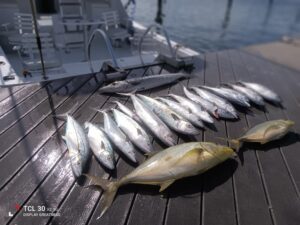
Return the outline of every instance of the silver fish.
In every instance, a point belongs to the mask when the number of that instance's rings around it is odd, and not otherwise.
[[[214,122],[213,118],[209,115],[209,113],[203,110],[201,106],[190,100],[181,96],[173,94],[169,94],[169,96],[176,100],[181,105],[184,107],[189,109],[190,110],[202,120],[208,123],[214,123]]]
[[[183,117],[188,120],[194,125],[198,127],[199,127],[203,128],[204,126],[202,120],[190,110],[187,108],[185,108],[179,104],[179,103],[172,100],[160,97],[159,96],[158,100],[164,103],[177,113],[181,115]]]
[[[195,87],[190,88],[195,91],[199,96],[211,102],[217,106],[218,108],[218,115],[223,118],[228,119],[237,119],[238,117],[238,115],[235,109],[232,105],[231,103],[230,103],[226,100],[206,90]]]
[[[251,89],[237,84],[225,84],[237,91],[243,94],[249,98],[252,102],[259,106],[264,106],[265,104],[263,98],[257,93]]]
[[[144,152],[146,153],[151,151],[152,147],[150,139],[148,135],[144,129],[134,120],[125,114],[116,109],[112,109],[115,120],[118,126],[127,136],[132,142],[134,144]]]
[[[148,159],[124,177],[114,181],[109,181],[95,176],[85,175],[90,181],[88,187],[90,186],[94,187],[97,186],[103,190],[103,196],[100,203],[102,210],[100,217],[104,214],[111,205],[119,188],[124,185],[131,183],[147,185],[155,185],[160,186],[160,192],[166,189],[177,180],[187,177],[194,176],[203,173],[230,158],[236,157],[234,150],[228,147],[207,142],[190,142],[171,147],[159,152]]]
[[[219,118],[218,112],[218,108],[211,102],[203,98],[198,95],[195,94],[190,91],[184,86],[183,89],[185,95],[191,100],[197,103],[203,108],[206,110],[212,115],[216,118]]]
[[[188,135],[195,135],[200,133],[198,129],[197,129],[188,121],[180,115],[178,114],[169,107],[161,102],[158,101],[150,97],[138,94],[137,96],[145,102],[153,112],[154,112],[172,129],[177,132],[180,133]]]
[[[190,76],[188,74],[178,73],[174,73],[172,74],[165,74],[153,75],[136,78],[128,79],[120,81],[116,81],[110,84],[99,89],[100,94],[101,93],[129,93],[134,91],[136,92],[150,89],[168,84],[172,83],[182,78],[186,78]]]
[[[120,129],[108,113],[104,111],[100,111],[103,113],[104,121],[104,130],[107,135],[111,141],[115,144],[117,148],[132,161],[135,162],[137,162],[135,154],[135,148],[127,137]]]
[[[101,128],[89,122],[85,122],[85,127],[87,130],[87,138],[88,138],[91,149],[95,156],[100,162],[103,165],[107,168],[112,170],[115,168],[114,161],[114,154],[113,149],[108,138],[104,132]]]
[[[238,92],[231,89],[222,87],[214,88],[215,87],[201,86],[204,88],[211,91],[216,94],[226,99],[231,102],[244,107],[250,107],[249,100],[246,96]]]
[[[137,97],[135,95],[131,94],[131,99],[133,103],[135,110],[137,114],[143,122],[143,124],[148,127],[147,128],[151,130],[154,135],[166,145],[169,146],[175,145],[177,141],[177,138],[163,121],[144,103]]]
[[[114,103],[116,103],[119,109],[128,116],[135,120],[136,121],[142,124],[142,122],[136,113],[134,112],[126,106],[121,103],[117,101],[114,101]]]
[[[62,137],[65,141],[68,149],[68,153],[71,163],[72,170],[75,176],[76,177],[77,177],[81,176],[89,155],[89,146],[87,138],[83,128],[79,125],[79,124],[72,116],[68,115],[66,115],[66,122],[65,135]]]
[[[281,99],[280,98],[275,92],[263,85],[257,83],[243,82],[240,81],[239,83],[240,83],[246,87],[251,89],[260,95],[265,99],[269,101],[273,102],[277,104],[279,104],[281,103]]]

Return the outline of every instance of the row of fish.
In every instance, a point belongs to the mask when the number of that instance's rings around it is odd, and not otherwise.
[[[131,183],[152,185],[156,185],[160,186],[160,192],[164,190],[177,180],[185,177],[194,176],[202,173],[230,158],[235,158],[236,154],[232,148],[208,142],[191,142],[170,147],[153,155],[127,175],[115,181],[108,181],[101,178],[84,174],[90,181],[87,187],[91,186],[93,187],[97,186],[104,191],[101,201],[101,206],[102,210],[100,217],[105,213],[112,203],[119,187]],[[245,134],[241,137],[235,140],[230,140],[239,147],[241,142],[257,142],[264,144],[270,141],[279,139],[289,132],[294,124],[294,121],[284,120],[274,120],[272,121],[264,122],[252,128]]]
[[[98,160],[106,167],[110,169],[114,169],[114,153],[112,143],[131,161],[136,162],[135,151],[135,146],[145,153],[150,152],[152,147],[150,138],[142,125],[149,129],[161,142],[168,146],[176,145],[177,139],[173,131],[187,135],[196,135],[200,132],[198,128],[204,127],[203,122],[208,123],[213,123],[213,117],[218,118],[237,118],[237,114],[235,109],[228,100],[237,102],[241,105],[249,107],[246,95],[241,94],[231,89],[222,87],[218,88],[204,86],[200,88],[192,87],[189,91],[186,87],[182,87],[187,98],[173,94],[168,95],[173,99],[159,97],[155,99],[147,96],[130,94],[135,110],[134,112],[121,103],[116,102],[119,109],[112,109],[114,120],[111,116],[108,111],[102,111],[104,120],[104,127],[102,128],[97,125],[88,122],[84,123],[87,134],[85,139],[85,131],[80,126],[72,117],[68,116],[65,137],[69,150],[71,159],[78,168],[73,170],[75,175],[79,176],[88,155],[89,145]],[[252,84],[252,90],[256,89],[264,93],[263,98],[275,101],[275,99],[280,101],[279,97],[269,89],[258,84],[242,82],[244,86],[231,84],[231,86],[236,88],[238,87],[249,91]],[[224,93],[223,98],[219,97],[220,93]],[[72,150],[78,147],[80,151]],[[211,92],[216,92],[217,95]]]

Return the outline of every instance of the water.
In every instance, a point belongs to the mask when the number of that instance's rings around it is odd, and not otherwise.
[[[293,36],[300,35],[300,0],[209,0],[162,0],[167,2],[163,4],[163,23],[173,40],[192,48],[200,52],[214,51],[231,48],[235,48],[258,43],[268,42],[280,39],[283,35]],[[136,0],[137,5],[135,19],[145,25],[152,24],[156,16],[157,8],[157,0]]]

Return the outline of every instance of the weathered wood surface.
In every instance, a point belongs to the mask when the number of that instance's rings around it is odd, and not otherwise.
[[[202,175],[181,180],[176,182],[161,195],[156,187],[137,185],[130,185],[121,188],[111,208],[101,219],[96,220],[100,213],[99,201],[102,195],[97,191],[82,188],[74,179],[67,156],[67,149],[61,138],[65,122],[53,119],[53,115],[68,111],[77,103],[74,114],[80,123],[87,121],[102,123],[102,115],[91,109],[96,107],[104,109],[115,107],[114,100],[118,100],[132,108],[132,102],[126,97],[102,95],[97,92],[99,86],[91,76],[89,77],[66,80],[62,82],[0,90],[0,224],[120,224],[160,224],[164,225],[183,224],[235,224],[242,225],[263,224],[299,224],[300,214],[299,190],[300,186],[300,149],[299,135],[292,133],[288,135],[281,141],[274,142],[263,147],[256,145],[245,145],[241,153],[241,161],[229,160]],[[212,85],[239,80],[254,81],[267,85],[279,93],[284,102],[284,109],[267,104],[266,110],[252,108],[250,113],[239,112],[240,120],[236,122],[219,120],[215,122],[215,128],[207,128],[195,137],[178,136],[178,143],[195,140],[202,141],[211,141],[223,144],[228,143],[218,137],[236,138],[249,127],[267,120],[281,118],[288,118],[296,121],[295,132],[299,131],[300,98],[299,92],[300,74],[278,65],[239,50],[231,50],[215,53],[210,53],[196,59],[195,67],[192,78],[179,83],[148,91],[144,93],[152,97],[175,93],[183,96],[182,85],[190,86],[206,84]],[[116,171],[110,174],[106,172],[92,156],[87,173],[111,179],[120,177],[131,171],[135,166],[118,154]],[[57,210],[61,215],[57,217],[46,216],[38,217],[24,216],[25,206],[43,206]],[[129,75],[140,76],[154,73],[175,72],[172,68],[165,65],[145,68],[128,71]],[[156,150],[163,149],[163,145],[154,138],[153,145]],[[138,162],[143,162],[144,156],[137,151]],[[16,209],[15,204],[22,206],[20,210]],[[7,216],[10,211],[14,216]]]

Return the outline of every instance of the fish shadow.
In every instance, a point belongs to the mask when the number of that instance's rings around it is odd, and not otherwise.
[[[289,133],[284,136],[284,137],[278,140],[275,140],[265,144],[255,143],[244,143],[240,150],[239,150],[238,154],[242,164],[243,166],[244,160],[243,152],[251,150],[264,151],[268,151],[292,145],[298,142],[300,142],[300,134],[299,134],[295,132],[289,132]]]
[[[142,195],[155,196],[159,196],[171,198],[183,197],[186,198],[193,198],[199,196],[204,192],[209,192],[213,190],[217,187],[223,184],[233,177],[233,175],[238,166],[238,161],[230,159],[213,168],[203,174],[185,178],[175,181],[172,185],[162,192],[159,192],[159,186],[150,185],[130,184],[121,188],[118,195],[122,195],[130,193],[134,191]]]

